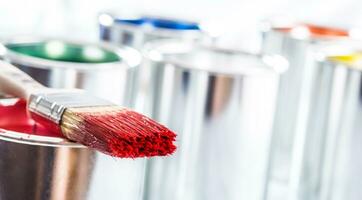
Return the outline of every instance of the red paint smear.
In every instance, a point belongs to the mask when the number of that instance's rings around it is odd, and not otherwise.
[[[27,114],[26,103],[24,100],[18,100],[15,104],[11,105],[1,105],[0,103],[0,127],[1,129],[13,131],[23,133],[38,135],[45,136],[58,137],[62,137],[61,133],[59,132],[54,131],[50,130],[39,124],[34,122]]]
[[[176,149],[176,147],[173,143],[177,135],[167,128],[151,119],[143,115],[133,111],[125,109],[121,109],[118,111],[106,112],[102,113],[98,112],[90,113],[74,113],[83,120],[76,130],[72,131],[71,139],[110,155],[118,157],[129,158],[159,156],[171,155]]]
[[[300,24],[292,27],[282,27],[274,28],[275,30],[287,33],[291,32],[293,29],[299,26],[303,26],[307,28],[313,37],[345,37],[349,36],[349,35],[348,31],[341,29],[329,27],[321,26],[310,24]]]

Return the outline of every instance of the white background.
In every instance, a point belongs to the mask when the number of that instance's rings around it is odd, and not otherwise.
[[[224,35],[221,43],[230,46],[238,48],[242,46],[254,48],[258,45],[258,22],[263,19],[277,15],[285,15],[294,17],[298,19],[323,25],[332,25],[341,27],[362,26],[362,0],[326,0],[200,0],[196,1],[188,0],[134,0],[130,1],[120,0],[13,0],[0,0],[0,37],[10,37],[14,35],[21,35],[28,34],[50,36],[56,36],[86,40],[97,40],[97,26],[96,17],[99,12],[107,10],[115,11],[118,13],[145,13],[204,21],[218,27],[223,31]]]

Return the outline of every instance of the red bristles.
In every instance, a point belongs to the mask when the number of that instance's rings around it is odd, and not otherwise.
[[[163,156],[171,154],[177,149],[173,143],[175,140],[176,135],[170,130],[149,118],[131,110],[110,106],[111,107],[88,108],[72,108],[66,110],[62,118],[61,128],[66,137],[107,154],[118,157],[131,158],[140,157]]]

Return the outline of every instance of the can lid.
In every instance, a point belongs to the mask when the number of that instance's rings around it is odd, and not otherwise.
[[[361,65],[362,63],[362,51],[357,51],[359,52],[354,52],[349,54],[333,55],[328,57],[328,60],[336,62],[343,64],[350,65]]]
[[[198,23],[184,20],[175,19],[159,17],[151,16],[141,16],[143,17],[131,18],[123,18],[119,17],[115,19],[115,22],[118,23],[128,24],[136,26],[151,26],[155,28],[169,29],[174,30],[200,30],[200,27]]]
[[[219,36],[210,27],[202,23],[195,21],[184,19],[179,19],[166,16],[159,16],[143,14],[130,14],[132,15],[124,14],[120,15],[106,12],[108,13],[101,13],[98,17],[98,23],[102,26],[113,28],[120,29],[127,32],[136,33],[142,32],[142,33],[156,37],[173,38],[178,38],[180,37],[190,39],[200,39],[204,37],[214,37]]]
[[[86,147],[80,144],[74,143],[69,141],[69,140],[62,138],[55,137],[41,136],[24,133],[17,132],[3,129],[0,128],[0,140],[24,144],[41,146],[62,147],[82,148],[86,148]]]
[[[155,62],[160,62],[174,65],[175,67],[182,68],[189,70],[203,71],[211,73],[229,75],[249,75],[261,73],[283,73],[288,67],[288,62],[283,57],[276,55],[258,55],[246,52],[218,47],[177,40],[159,40],[147,44],[144,52],[147,58]]]
[[[319,48],[317,45],[317,52],[316,57],[318,62],[325,62],[335,64],[339,66],[348,68],[354,70],[362,70],[362,43],[358,41],[351,40],[340,43],[332,43],[328,45],[321,45]]]
[[[26,65],[37,68],[47,68],[51,67],[70,68],[81,70],[90,70],[125,67],[125,68],[137,66],[141,61],[141,55],[134,49],[127,47],[118,48],[108,44],[102,43],[92,44],[94,43],[77,42],[59,39],[43,39],[24,37],[16,37],[16,38],[5,40],[1,46],[4,52],[1,52],[2,56],[9,59],[12,62]]]
[[[339,39],[351,37],[351,31],[343,28],[328,26],[310,23],[306,22],[302,22],[290,19],[289,20],[284,18],[278,19],[272,19],[267,21],[263,23],[263,27],[264,31],[274,31],[283,34],[285,34],[293,38],[304,40],[320,40]]]
[[[67,62],[84,63],[90,64],[95,63],[105,63],[121,61],[123,59],[115,53],[107,49],[92,45],[86,46],[75,44],[65,42],[57,40],[52,40],[54,41],[49,41],[29,43],[15,43],[5,44],[6,48],[10,50],[24,55],[51,60]]]

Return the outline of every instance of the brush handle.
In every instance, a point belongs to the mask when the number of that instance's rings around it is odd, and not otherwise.
[[[3,61],[0,60],[0,92],[7,94],[13,95],[13,96],[28,100],[30,96],[33,92],[41,89],[45,89],[45,87],[39,83],[37,82],[24,72],[18,69],[18,68],[7,62]]]

